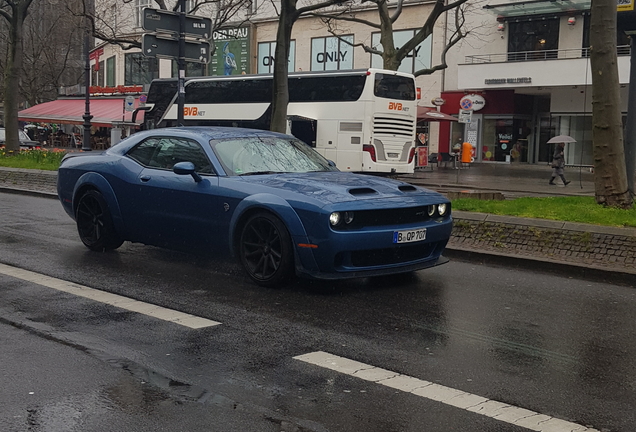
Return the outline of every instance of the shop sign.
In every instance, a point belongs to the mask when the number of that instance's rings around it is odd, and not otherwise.
[[[430,101],[436,106],[440,106],[444,105],[446,101],[442,98],[441,97],[437,97],[435,98],[434,98]]]
[[[532,82],[531,77],[519,77],[517,78],[497,78],[485,79],[484,82],[486,85],[499,84],[531,84]]]
[[[420,147],[416,147],[417,155],[417,166],[420,167],[424,167],[428,166],[428,147],[426,146],[418,146]]]
[[[141,93],[143,90],[143,86],[139,85],[140,86],[119,86],[113,87],[91,86],[89,87],[90,94],[114,94],[137,93]]]
[[[634,3],[635,5],[635,0],[617,0],[617,11],[621,12],[624,11],[631,11],[635,10]]]
[[[481,109],[485,106],[485,99],[480,95],[475,94],[471,94],[463,97],[460,101],[460,109],[468,111],[477,111]]]

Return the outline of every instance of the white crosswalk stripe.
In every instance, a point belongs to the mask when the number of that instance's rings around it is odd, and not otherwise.
[[[9,276],[89,299],[119,308],[177,324],[194,329],[198,329],[218,325],[222,323],[204,318],[122,296],[102,291],[85,286],[44,275],[4,264],[0,264],[0,273]]]
[[[325,352],[319,351],[293,357],[294,359],[369,381],[462,409],[537,432],[599,432],[598,430],[518,407],[489,399],[462,391],[366,364]]]

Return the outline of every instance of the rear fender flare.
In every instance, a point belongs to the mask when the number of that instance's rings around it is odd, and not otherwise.
[[[73,213],[75,214],[79,200],[79,199],[86,189],[94,189],[100,192],[106,202],[111,213],[112,220],[116,230],[119,235],[123,236],[125,232],[125,225],[122,217],[120,208],[113,189],[108,181],[100,174],[94,172],[90,172],[82,175],[76,183],[73,193]]]

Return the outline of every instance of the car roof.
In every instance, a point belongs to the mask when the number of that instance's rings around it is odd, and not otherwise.
[[[231,127],[203,126],[186,126],[182,127],[174,127],[154,129],[136,133],[141,136],[162,134],[165,135],[188,136],[201,138],[205,140],[222,139],[244,137],[254,136],[267,137],[294,138],[291,136],[271,131],[245,128]]]

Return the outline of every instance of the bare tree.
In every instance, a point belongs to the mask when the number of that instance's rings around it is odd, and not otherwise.
[[[628,188],[622,130],[616,43],[616,2],[612,0],[592,0],[591,9],[590,38],[591,51],[590,58],[592,74],[593,134],[593,145],[595,172],[595,195],[597,203],[605,205],[627,209],[632,207],[632,197]]]
[[[436,71],[447,68],[446,57],[448,51],[469,33],[464,29],[465,23],[465,10],[464,6],[467,0],[458,0],[450,2],[443,0],[436,0],[430,14],[414,36],[399,48],[396,48],[394,38],[394,25],[403,13],[403,0],[399,0],[394,4],[389,4],[389,0],[364,0],[377,6],[379,22],[374,22],[356,17],[356,10],[352,8],[353,4],[348,8],[326,14],[314,13],[313,15],[322,18],[328,26],[329,31],[337,37],[339,32],[337,28],[339,22],[350,22],[363,24],[373,28],[379,30],[381,48],[368,45],[364,43],[351,44],[362,47],[366,52],[381,56],[383,60],[383,69],[398,70],[401,63],[418,45],[432,35],[436,22],[441,16],[449,11],[455,11],[454,18],[454,27],[441,55],[440,64],[415,71],[414,76],[429,75]],[[340,39],[347,43],[348,41]]]
[[[30,106],[52,100],[56,98],[60,87],[78,83],[82,75],[82,22],[68,10],[77,10],[80,0],[65,2],[65,8],[59,6],[57,1],[34,3],[25,22],[24,32],[23,49],[24,60],[20,83],[20,93]]]
[[[141,39],[139,34],[131,31],[120,25],[118,20],[107,10],[98,10],[94,13],[82,12],[92,23],[94,37],[109,44],[116,45],[125,50],[136,48],[141,48]],[[216,31],[231,22],[233,27],[241,25],[236,19],[241,11],[245,9],[247,5],[251,4],[251,0],[195,0],[186,14],[194,14],[205,9],[205,15],[212,20],[212,31]],[[162,0],[154,0],[154,4],[157,9],[179,11],[179,0],[168,1]],[[133,0],[120,0],[121,4],[131,4]],[[114,7],[109,3],[104,3],[109,8]],[[215,49],[212,44],[211,49]]]
[[[286,131],[287,107],[289,100],[288,73],[288,61],[290,49],[291,35],[294,23],[304,14],[308,14],[322,8],[338,4],[343,4],[345,0],[328,0],[303,7],[297,8],[298,0],[281,0],[280,6],[279,21],[277,32],[274,63],[273,84],[272,116],[270,124],[270,130],[283,133]]]
[[[0,14],[8,23],[8,50],[4,72],[4,118],[6,139],[5,146],[7,150],[15,152],[19,151],[18,122],[19,86],[23,63],[23,37],[24,23],[28,10],[31,5],[33,0],[2,0],[0,3]]]

